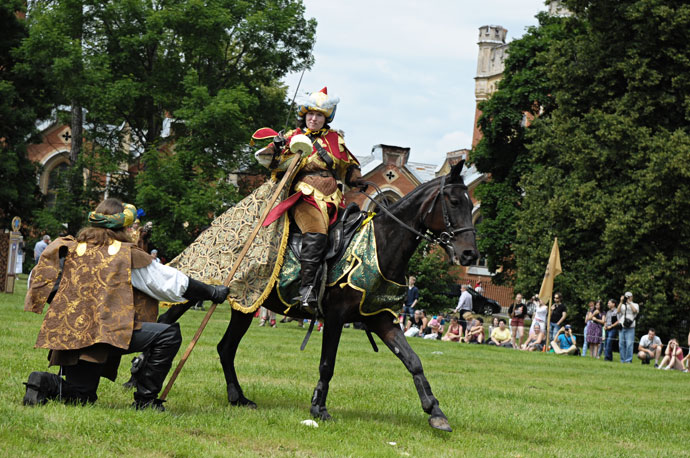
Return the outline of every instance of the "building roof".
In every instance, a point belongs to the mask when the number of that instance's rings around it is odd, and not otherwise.
[[[435,173],[439,170],[439,166],[432,164],[427,164],[419,162],[414,162],[408,161],[403,167],[408,171],[421,183],[427,182],[436,177]],[[383,161],[381,145],[376,145],[372,150],[370,154],[365,156],[356,156],[360,164],[362,176],[366,175],[374,170],[378,167],[383,164]]]
[[[415,162],[408,162],[405,167],[422,183],[432,180],[436,177],[435,173],[439,168],[439,166],[432,164],[427,164]]]

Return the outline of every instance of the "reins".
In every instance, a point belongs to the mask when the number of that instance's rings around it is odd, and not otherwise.
[[[378,206],[383,212],[394,220],[398,224],[413,233],[419,238],[422,238],[432,243],[448,247],[452,249],[452,242],[457,234],[470,231],[476,232],[473,226],[462,227],[454,230],[452,220],[448,211],[445,199],[441,199],[443,218],[446,230],[437,237],[429,230],[424,221],[432,212],[440,195],[442,195],[446,187],[450,187],[459,186],[467,190],[466,185],[457,183],[446,185],[445,180],[446,176],[441,176],[441,184],[429,208],[426,212],[421,212],[423,216],[420,218],[420,222],[426,229],[426,233],[423,233],[401,220],[390,211],[382,202],[378,202],[372,197],[360,189],[359,192]],[[366,184],[371,186],[376,190],[378,195],[383,195],[379,187],[374,183],[367,181]]]

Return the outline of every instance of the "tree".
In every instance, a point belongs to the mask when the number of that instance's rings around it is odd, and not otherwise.
[[[558,235],[563,272],[555,281],[571,306],[570,314],[580,314],[588,299],[613,297],[617,300],[625,290],[632,290],[642,304],[638,330],[651,325],[668,338],[687,334],[687,322],[683,323],[690,294],[687,272],[690,267],[690,184],[690,105],[686,94],[690,93],[690,54],[687,48],[690,20],[690,5],[677,1],[665,0],[608,2],[603,0],[578,0],[565,3],[575,16],[561,19],[564,33],[551,37],[544,51],[531,59],[548,87],[548,107],[522,134],[522,148],[517,152],[527,166],[516,170],[520,195],[511,226],[514,236],[510,239],[516,275],[515,285],[524,290],[537,290],[553,237]],[[499,137],[507,141],[513,133],[499,127]],[[501,85],[499,91],[515,92],[515,88]],[[519,74],[522,68],[513,68],[509,71]]]
[[[483,220],[478,226],[478,248],[487,258],[489,269],[497,272],[492,281],[498,284],[515,282],[516,260],[514,254],[514,245],[517,231],[516,218],[519,212],[523,193],[520,183],[521,178],[531,167],[525,129],[528,120],[534,122],[537,116],[541,119],[548,118],[553,107],[552,85],[542,68],[551,43],[566,33],[563,20],[539,13],[539,27],[530,27],[522,38],[511,42],[503,79],[499,82],[499,90],[489,99],[478,106],[482,113],[478,124],[484,136],[472,153],[472,160],[479,171],[491,174],[491,180],[480,184],[476,190],[476,196],[482,203]]]
[[[140,0],[101,2],[90,0],[53,0],[36,3],[29,16],[32,32],[21,49],[35,67],[45,66],[51,82],[59,91],[61,103],[72,104],[81,103],[86,112],[86,142],[83,151],[97,167],[92,177],[109,194],[145,206],[146,213],[155,217],[153,240],[158,240],[163,253],[172,256],[191,235],[198,232],[221,207],[237,198],[228,185],[219,184],[230,171],[247,162],[247,141],[256,126],[280,124],[287,114],[286,87],[278,81],[289,72],[309,67],[316,23],[305,18],[301,0],[264,0],[249,2],[230,0],[175,0],[163,3]],[[169,199],[155,198],[150,184],[178,178],[184,182],[167,182],[165,188],[172,192]],[[188,204],[152,208],[170,201]],[[169,167],[178,171],[167,176],[160,174]],[[81,26],[81,39],[77,41],[74,29]],[[138,171],[137,184],[130,177],[133,170]],[[176,162],[156,169],[163,161]],[[164,228],[172,232],[158,233]]]
[[[427,315],[444,313],[450,308],[454,308],[457,301],[457,296],[450,296],[452,286],[456,281],[449,272],[449,265],[448,258],[444,251],[436,246],[430,245],[426,241],[422,241],[411,258],[408,269],[409,273],[417,278],[416,285],[419,289],[419,307],[427,311]]]
[[[27,34],[27,28],[21,14],[24,2],[15,0],[1,3],[0,8],[0,27],[3,31],[0,37],[0,183],[0,227],[8,228],[11,220],[15,216],[19,216],[28,222],[33,211],[40,202],[40,193],[36,183],[37,166],[29,161],[26,150],[27,145],[35,136],[35,121],[37,117],[46,115],[50,110],[44,95],[49,92],[42,85],[41,71],[31,75],[25,71],[24,63],[17,55],[17,49]]]

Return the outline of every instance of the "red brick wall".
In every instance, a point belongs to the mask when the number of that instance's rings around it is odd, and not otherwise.
[[[494,285],[491,281],[491,277],[482,277],[471,275],[460,277],[458,277],[458,284],[470,284],[473,288],[478,280],[481,280],[484,291],[482,294],[486,297],[496,301],[504,308],[503,312],[507,312],[507,307],[511,304],[514,298],[514,291],[512,287],[500,285]]]

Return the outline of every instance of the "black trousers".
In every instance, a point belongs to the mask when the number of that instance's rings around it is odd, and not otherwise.
[[[129,347],[125,350],[115,348],[113,352],[120,355],[150,351],[153,355],[141,371],[143,376],[149,375],[147,380],[134,396],[142,398],[155,398],[160,391],[163,381],[171,366],[182,340],[178,324],[148,323],[143,323],[141,328],[133,332]],[[96,363],[79,360],[78,364],[71,366],[62,366],[62,373],[65,377],[62,396],[68,399],[72,399],[84,402],[95,402],[97,398],[97,391],[100,381],[103,365]]]

